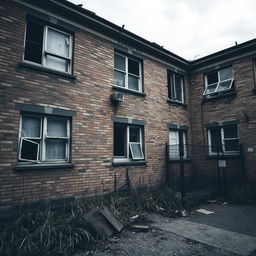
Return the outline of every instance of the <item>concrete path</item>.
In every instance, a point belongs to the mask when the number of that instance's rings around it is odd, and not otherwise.
[[[161,230],[169,232],[192,240],[204,244],[243,256],[248,256],[256,251],[256,206],[234,206],[219,204],[209,204],[199,208],[214,212],[215,213],[207,215],[200,213],[196,213],[187,218],[173,220],[169,223],[155,223],[153,226]]]

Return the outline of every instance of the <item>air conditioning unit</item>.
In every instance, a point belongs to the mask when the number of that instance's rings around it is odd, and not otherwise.
[[[110,98],[111,102],[115,103],[122,102],[124,101],[124,97],[123,93],[115,92],[110,96]]]

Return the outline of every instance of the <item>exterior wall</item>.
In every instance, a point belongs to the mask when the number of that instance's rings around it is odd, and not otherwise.
[[[110,191],[114,188],[115,176],[118,186],[124,183],[126,166],[117,167],[112,165],[113,159],[113,127],[112,116],[131,118],[147,121],[144,127],[145,160],[147,164],[143,166],[128,166],[136,186],[156,186],[161,183],[165,170],[165,144],[168,139],[167,123],[175,123],[189,126],[189,107],[185,108],[167,103],[167,67],[152,59],[144,58],[144,87],[145,97],[124,92],[124,101],[118,107],[116,113],[108,98],[113,92],[112,86],[114,78],[114,49],[111,43],[101,38],[82,30],[75,34],[74,55],[74,70],[75,80],[64,77],[19,66],[22,61],[26,15],[14,2],[5,0],[1,3],[1,42],[0,49],[1,53],[0,114],[0,207],[19,203],[34,202],[49,199],[55,199],[105,193]],[[76,111],[77,115],[72,120],[72,131],[71,156],[74,167],[70,169],[14,170],[17,163],[20,111],[15,109],[15,103],[24,103]],[[188,97],[188,85],[186,81],[186,97]]]
[[[214,122],[235,120],[239,121],[238,126],[239,141],[243,146],[245,166],[245,170],[249,179],[256,179],[256,139],[255,135],[256,127],[256,113],[255,106],[256,98],[252,91],[254,87],[253,66],[253,62],[251,57],[245,57],[233,62],[232,66],[234,74],[234,81],[237,94],[235,97],[230,97],[220,98],[202,103],[204,87],[204,70],[192,73],[190,82],[191,102],[192,107],[191,109],[192,131],[193,145],[207,145],[207,134],[205,124]],[[206,157],[205,151],[201,150],[198,154],[193,154],[194,164],[193,168],[197,169],[197,174],[206,177],[217,177],[217,165],[216,160],[207,160]],[[241,179],[242,167],[242,159],[227,159],[227,166],[226,171],[227,175]],[[245,112],[249,117],[248,123],[244,114]],[[248,148],[253,148],[253,152],[248,152]],[[218,62],[213,65],[218,65]]]

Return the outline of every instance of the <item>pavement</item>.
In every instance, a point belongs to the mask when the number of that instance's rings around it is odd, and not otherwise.
[[[256,205],[232,205],[221,202],[203,204],[200,207],[206,214],[195,211],[191,213],[188,217],[174,219],[168,218],[158,215],[150,215],[148,220],[152,221],[150,232],[139,232],[129,231],[123,232],[120,236],[98,245],[96,250],[90,252],[85,254],[76,254],[79,255],[107,256],[145,256],[164,256],[168,255],[183,256],[256,256]]]

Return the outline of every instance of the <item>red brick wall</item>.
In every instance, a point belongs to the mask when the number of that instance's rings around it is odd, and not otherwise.
[[[175,123],[189,126],[189,109],[171,105],[166,102],[167,96],[167,69],[164,65],[150,59],[144,59],[144,90],[146,97],[137,96],[129,93],[125,93],[125,101],[118,107],[116,115],[109,98],[113,91],[112,86],[114,75],[113,69],[114,63],[114,48],[110,42],[82,30],[75,34],[74,59],[74,74],[77,78],[73,80],[56,75],[18,66],[22,59],[26,14],[14,2],[5,0],[1,4],[1,30],[0,59],[1,63],[0,106],[0,205],[10,205],[15,203],[30,202],[48,199],[55,199],[72,196],[80,196],[111,191],[114,187],[114,177],[117,176],[117,186],[122,184],[125,180],[125,167],[113,167],[113,123],[110,116],[135,118],[146,121],[144,132],[145,146],[146,166],[129,166],[136,186],[155,186],[160,184],[165,170],[165,144],[168,139],[167,123]],[[17,154],[20,112],[15,109],[15,103],[23,103],[47,106],[77,111],[77,116],[72,119],[72,162],[75,166],[73,169],[14,171],[17,161]]]

